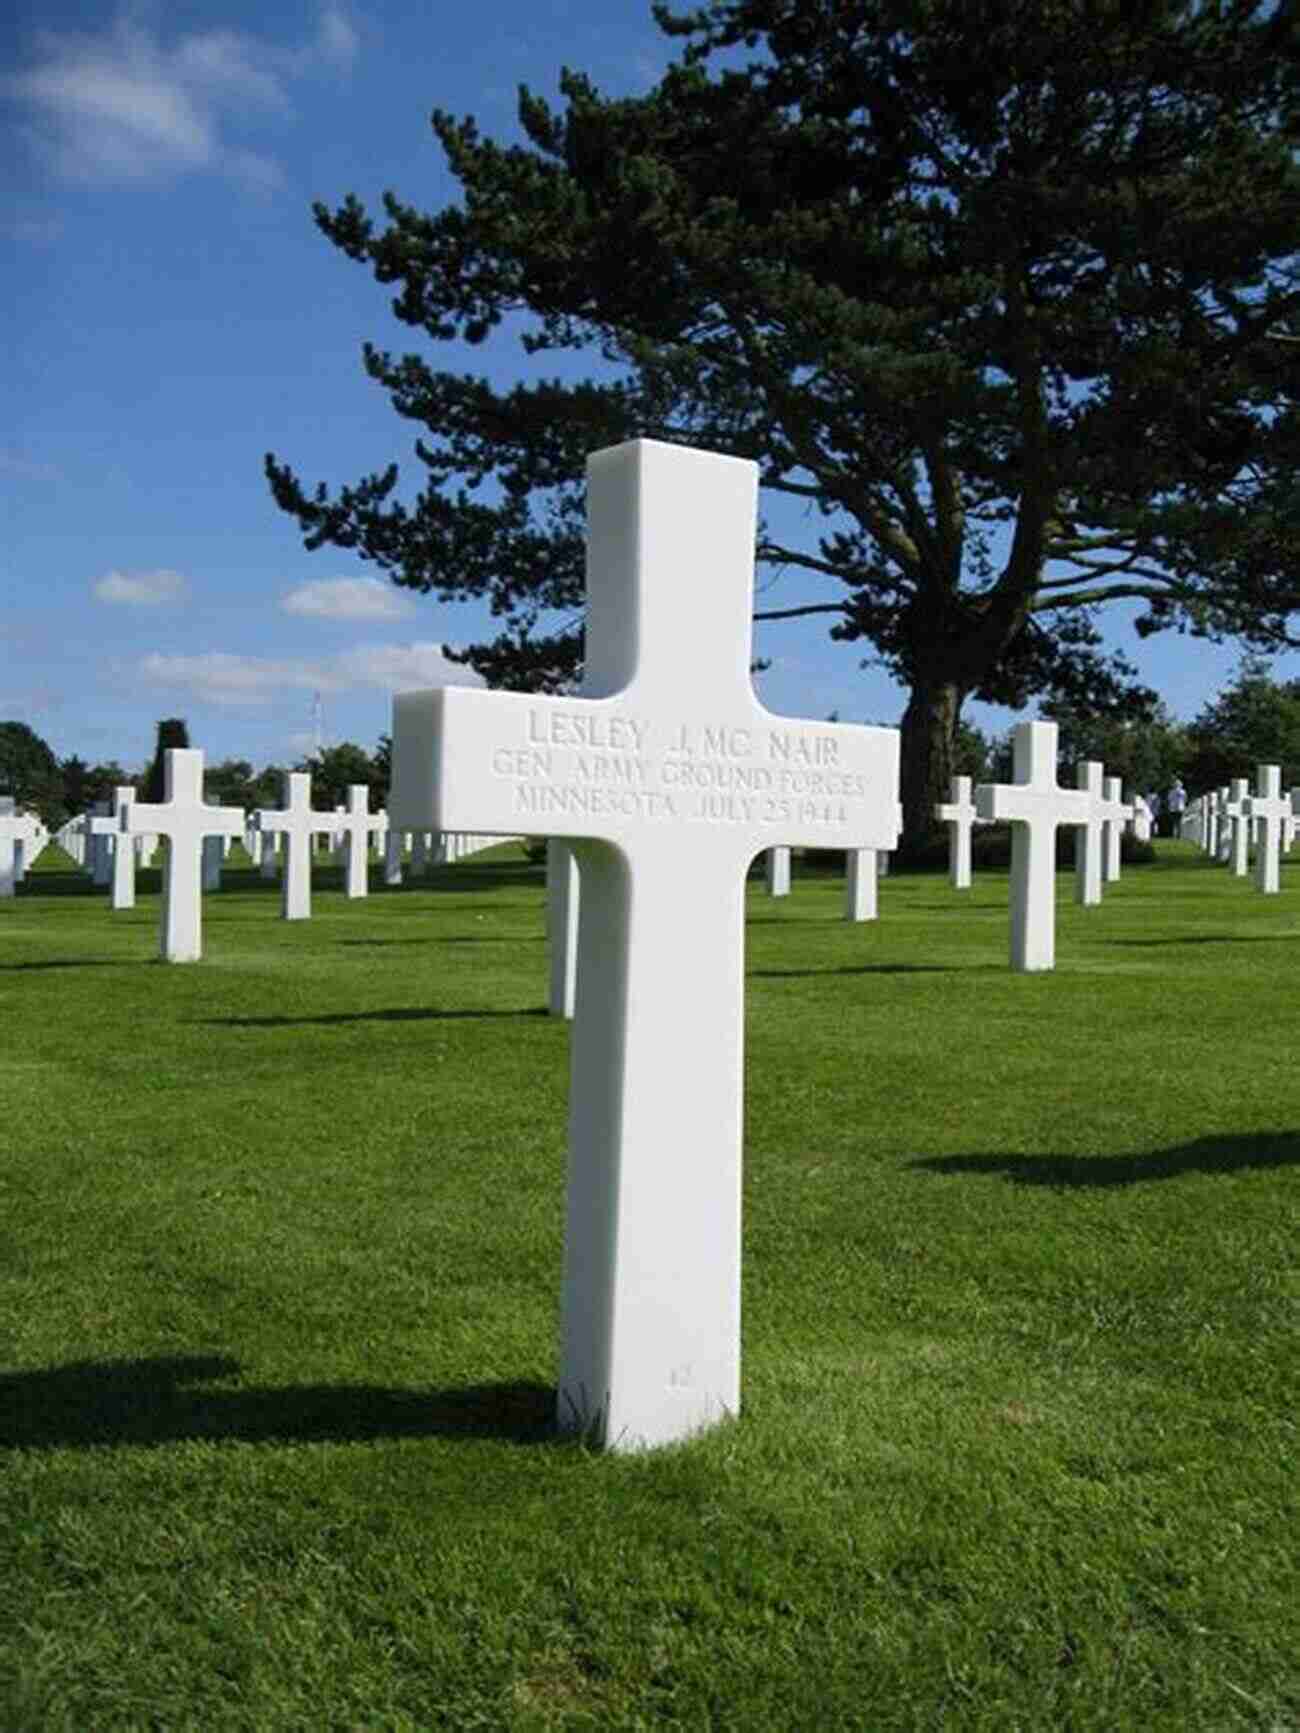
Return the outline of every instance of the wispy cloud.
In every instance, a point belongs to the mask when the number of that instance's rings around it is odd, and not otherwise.
[[[64,178],[85,181],[135,181],[188,172],[217,171],[264,190],[279,185],[284,177],[274,159],[237,141],[232,134],[258,115],[289,113],[291,80],[321,70],[346,70],[357,53],[357,35],[342,7],[332,3],[322,7],[314,34],[302,45],[285,48],[246,32],[221,29],[184,33],[169,42],[126,9],[101,32],[41,31],[35,36],[30,67],[0,81],[0,91],[28,112],[28,139]]]
[[[214,651],[191,655],[148,654],[139,662],[139,674],[151,683],[181,690],[197,701],[237,707],[267,705],[285,691],[315,691],[332,694],[359,687],[391,692],[442,684],[481,684],[473,670],[450,662],[441,643],[413,641],[407,644],[380,644],[356,647],[338,655],[321,658],[266,658]]]
[[[127,573],[113,571],[95,581],[92,592],[98,600],[106,603],[133,606],[159,606],[174,603],[184,599],[188,592],[188,582],[181,574],[171,570],[162,569],[153,571]]]
[[[280,605],[283,611],[295,615],[344,620],[377,620],[405,618],[413,611],[412,603],[392,585],[374,577],[345,577],[304,581],[284,596]]]
[[[0,475],[7,475],[19,480],[42,482],[60,481],[64,479],[61,472],[53,465],[29,457],[24,453],[11,449],[0,449]]]

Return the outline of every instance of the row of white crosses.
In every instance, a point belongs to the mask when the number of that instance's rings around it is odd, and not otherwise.
[[[1253,830],[1255,843],[1255,885],[1263,894],[1276,894],[1280,889],[1280,855],[1291,846],[1300,812],[1300,788],[1284,793],[1281,787],[1281,768],[1276,765],[1257,765],[1255,793],[1250,792],[1245,778],[1233,779],[1227,786],[1202,795],[1187,808],[1180,825],[1181,834],[1197,841],[1203,851],[1227,863],[1234,876],[1245,877],[1249,869],[1249,850]]]
[[[1102,764],[1091,760],[1078,765],[1076,791],[1059,789],[1056,778],[1058,729],[1055,723],[1033,722],[1019,725],[1013,733],[1013,784],[980,786],[973,795],[970,777],[953,777],[950,801],[937,806],[935,815],[949,826],[949,879],[955,889],[971,888],[971,836],[974,823],[1003,819],[1012,822],[1012,967],[1024,971],[1052,967],[1055,940],[1049,935],[1044,910],[1054,906],[1055,828],[1064,823],[1080,830],[1076,851],[1076,899],[1082,906],[1096,906],[1101,900],[1103,884],[1119,880],[1122,829],[1139,818],[1138,803],[1124,803],[1120,778],[1105,776]]]
[[[15,888],[48,840],[48,834],[40,819],[35,814],[17,811],[14,796],[4,795],[0,797],[0,898],[9,898],[15,894]]]

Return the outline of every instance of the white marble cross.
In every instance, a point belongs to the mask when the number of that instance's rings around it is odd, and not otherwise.
[[[766,852],[765,863],[766,886],[769,895],[773,897],[782,897],[790,895],[791,881],[791,850],[787,847],[773,847]]]
[[[407,828],[571,839],[581,872],[576,1008],[571,1049],[569,1182],[559,1420],[619,1449],[679,1440],[739,1409],[744,883],[753,856],[771,846],[805,844],[834,849],[893,847],[897,837],[899,747],[897,731],[781,718],[758,703],[749,679],[758,468],[754,463],[642,440],[592,455],[588,463],[586,672],[581,697],[531,696],[454,686],[394,699],[392,819]]]
[[[1090,803],[1086,820],[1077,830],[1075,841],[1075,900],[1082,906],[1092,907],[1100,905],[1102,898],[1103,870],[1103,764],[1098,761],[1083,761],[1076,766],[1076,786],[1088,795]]]
[[[332,835],[336,821],[334,815],[315,812],[311,807],[311,774],[303,772],[284,772],[282,779],[282,806],[280,810],[260,809],[255,816],[258,828],[268,837],[282,836],[282,918],[286,920],[309,919],[311,914],[311,869],[315,837]]]
[[[1012,823],[1010,956],[1012,969],[1024,972],[1048,970],[1054,966],[1055,932],[1055,866],[1056,832],[1059,825],[1086,826],[1093,799],[1087,792],[1062,790],[1056,780],[1058,727],[1056,723],[1037,721],[1018,724],[1013,731],[1013,784],[982,784],[974,790],[978,815],[987,821]]]
[[[32,814],[17,814],[13,796],[0,796],[0,897],[13,898],[18,875],[17,849],[20,844],[34,842],[39,830],[39,822]]]
[[[403,851],[404,833],[390,822],[385,833],[384,852],[384,883],[389,886],[400,886],[403,881]]]
[[[1231,780],[1222,809],[1223,819],[1230,825],[1231,847],[1229,862],[1232,876],[1243,877],[1248,875],[1250,822],[1249,817],[1249,785],[1245,778]]]
[[[200,862],[203,838],[210,835],[237,835],[243,828],[244,816],[241,810],[203,804],[203,750],[170,748],[164,750],[164,803],[158,804],[136,802],[123,806],[119,814],[122,835],[152,834],[167,837],[168,845],[161,903],[160,949],[163,959],[174,962],[197,961],[202,953]]]
[[[572,1020],[576,1001],[577,942],[579,921],[580,889],[577,861],[573,849],[563,842],[554,838],[548,841],[546,862],[547,908],[546,918],[549,955],[549,1010],[552,1015]]]
[[[257,813],[252,813],[249,819],[254,828],[252,833],[260,838],[260,851],[259,874],[262,879],[269,880],[275,878],[279,864],[279,838],[275,833],[263,832],[258,824]]]
[[[136,791],[133,786],[121,785],[114,788],[113,809],[108,816],[94,816],[90,821],[90,828],[98,846],[111,847],[111,888],[110,907],[115,911],[135,908],[135,871],[137,862],[134,844],[123,833],[121,810],[135,801]],[[101,846],[97,843],[101,836],[105,840]]]
[[[1103,784],[1104,796],[1098,809],[1103,822],[1102,874],[1106,883],[1117,882],[1121,875],[1121,841],[1124,827],[1132,817],[1132,808],[1122,800],[1122,780],[1118,777],[1106,777]]]
[[[111,859],[108,833],[115,825],[111,803],[107,801],[100,801],[93,804],[82,819],[84,846],[84,865],[91,875],[93,885],[97,888],[107,887],[111,880]],[[108,820],[107,827],[97,824],[96,820]]]
[[[845,920],[854,923],[864,923],[878,919],[878,852],[867,849],[846,851]]]
[[[219,835],[210,835],[203,838],[201,857],[201,888],[204,893],[216,892],[221,889],[224,857],[224,837]]]
[[[1265,894],[1277,893],[1280,888],[1280,852],[1282,820],[1290,809],[1290,802],[1281,795],[1281,770],[1279,765],[1265,764],[1256,767],[1256,793],[1247,797],[1248,818],[1257,826],[1255,883],[1258,889]]]
[[[947,824],[949,833],[949,882],[953,889],[971,888],[971,840],[973,827],[977,814],[971,795],[972,779],[967,776],[953,776],[950,783],[950,801],[936,806],[935,811],[937,818]]]
[[[385,828],[386,820],[383,814],[369,814],[369,787],[364,784],[354,784],[349,786],[346,808],[338,809],[344,816],[336,821],[340,840],[345,852],[344,894],[348,899],[364,898],[368,892],[368,863],[371,837]]]

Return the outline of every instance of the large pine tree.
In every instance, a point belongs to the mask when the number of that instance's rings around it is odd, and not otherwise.
[[[905,836],[919,841],[947,781],[961,705],[970,696],[1019,705],[1037,692],[1088,710],[1147,701],[1123,660],[1101,654],[1098,610],[1136,598],[1140,633],[1168,627],[1279,644],[1299,603],[1296,482],[1300,192],[1295,9],[1269,0],[719,0],[682,18],[656,7],[659,24],[684,43],[681,59],[647,97],[606,101],[583,75],[564,73],[562,111],[521,91],[525,146],[504,148],[443,112],[432,120],[464,199],[430,216],[388,195],[382,231],[354,197],[315,215],[328,238],[396,290],[394,313],[436,342],[514,331],[529,354],[591,355],[596,375],[495,389],[485,379],[366,345],[365,368],[415,424],[423,488],[403,501],[394,463],[338,490],[305,488],[287,464],[266,458],[275,499],[298,518],[308,547],[342,546],[443,599],[487,596],[504,628],[468,658],[494,684],[554,690],[581,666],[582,462],[588,450],[642,434],[755,457],[766,489],[815,507],[825,528],[814,546],[761,534],[759,559],[817,573],[829,596],[794,612],[826,611],[834,637],[867,645],[910,691],[903,723]]]

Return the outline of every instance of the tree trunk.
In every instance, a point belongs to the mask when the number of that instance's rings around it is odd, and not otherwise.
[[[904,860],[921,852],[940,827],[934,813],[935,805],[949,799],[957,729],[963,695],[956,683],[941,681],[913,685],[901,723],[901,790],[903,825],[900,853]]]

